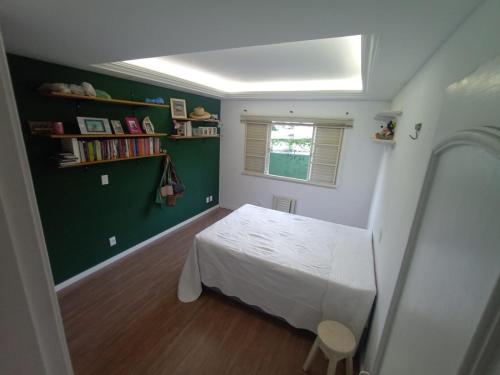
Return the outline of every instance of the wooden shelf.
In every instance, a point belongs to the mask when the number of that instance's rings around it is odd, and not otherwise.
[[[377,139],[379,138],[372,137],[373,142],[378,143],[389,145],[395,145],[396,143],[392,138],[391,140],[385,139]]]
[[[128,100],[116,99],[109,99],[97,97],[93,97],[80,95],[59,93],[55,92],[40,92],[40,94],[44,96],[57,98],[79,100],[83,100],[99,102],[113,104],[134,106],[149,107],[162,108],[167,109],[171,107],[166,104],[159,104]]]
[[[130,160],[134,160],[146,158],[159,157],[167,155],[166,153],[160,153],[158,154],[148,155],[123,158],[114,159],[108,160],[102,160],[96,161],[82,162],[78,163],[59,166],[57,167],[61,169],[76,167],[88,166],[92,165],[99,164],[114,162]]]
[[[58,139],[76,138],[80,139],[87,138],[134,138],[157,137],[167,136],[167,133],[161,133],[147,134],[143,133],[141,134],[65,134],[59,135],[55,134],[47,135],[51,138]]]
[[[374,119],[378,121],[388,121],[393,120],[402,115],[404,113],[401,111],[387,111],[383,112],[380,112],[375,115]]]
[[[168,137],[169,139],[180,140],[193,139],[212,138],[220,138],[220,136],[219,135],[213,136],[182,136],[172,135]]]
[[[216,123],[218,124],[222,121],[218,120],[208,119],[203,119],[185,118],[175,118],[177,119],[173,119],[173,121],[186,121],[199,122]]]

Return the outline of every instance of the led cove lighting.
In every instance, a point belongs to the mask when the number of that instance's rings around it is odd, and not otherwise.
[[[212,88],[227,93],[266,92],[320,91],[362,92],[363,88],[361,72],[361,34],[356,36],[344,37],[349,40],[350,63],[354,65],[359,73],[350,77],[339,79],[303,80],[277,81],[262,81],[246,82],[228,79],[216,74],[182,65],[176,62],[169,61],[167,57],[130,60],[123,62],[141,68],[160,73]]]

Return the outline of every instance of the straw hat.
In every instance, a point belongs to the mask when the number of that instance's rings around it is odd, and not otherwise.
[[[194,112],[191,112],[189,116],[190,118],[199,119],[209,119],[211,116],[211,114],[207,112],[206,112],[204,108],[200,106],[201,107],[195,107],[193,111]]]

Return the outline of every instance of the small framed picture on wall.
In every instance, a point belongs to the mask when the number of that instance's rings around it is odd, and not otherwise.
[[[171,112],[172,119],[186,119],[187,117],[186,101],[184,99],[170,98]]]
[[[139,120],[135,117],[125,117],[125,123],[129,133],[132,134],[142,134],[141,127]]]

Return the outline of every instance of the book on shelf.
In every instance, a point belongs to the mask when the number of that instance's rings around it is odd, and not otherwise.
[[[59,165],[76,164],[82,162],[89,162],[107,160],[122,159],[131,157],[155,155],[160,153],[161,142],[159,138],[155,137],[140,138],[88,140],[80,140],[76,138],[61,139],[62,147],[62,152],[53,157]]]

